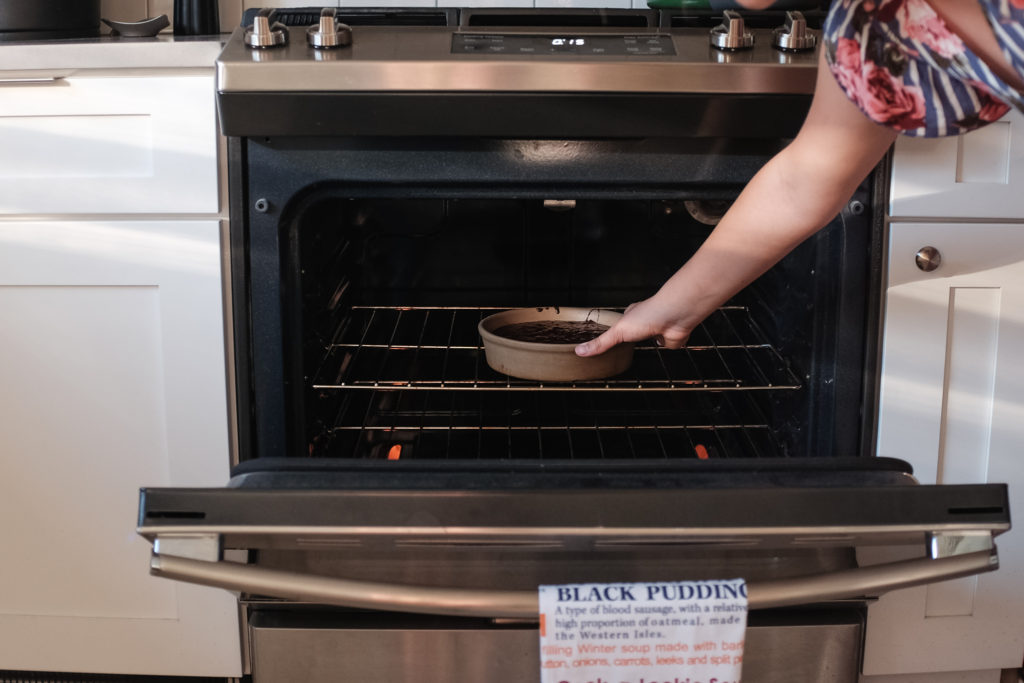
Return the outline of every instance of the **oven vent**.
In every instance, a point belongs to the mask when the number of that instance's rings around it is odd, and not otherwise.
[[[164,510],[148,510],[146,516],[149,519],[161,519],[184,520],[200,520],[205,519],[205,512],[199,511],[180,511],[174,510],[170,511]]]
[[[660,26],[666,29],[676,29],[695,28],[710,29],[722,23],[722,12],[711,10],[691,10],[664,10],[661,15]],[[762,11],[742,13],[747,28],[766,29],[774,29],[785,24],[786,18],[786,12],[781,10],[766,10]],[[820,29],[827,14],[827,10],[805,10],[803,13],[809,27],[813,29]]]
[[[352,26],[457,26],[457,10],[453,8],[421,8],[361,8],[339,8],[335,20]],[[287,26],[309,26],[319,22],[321,7],[296,7],[276,9],[275,20]],[[250,26],[260,8],[249,8],[243,13],[242,26]]]
[[[517,10],[513,9],[471,9],[462,11],[461,23],[462,27],[548,27],[565,29],[606,27],[611,28],[645,28],[657,26],[657,13],[652,11],[638,10],[584,9],[539,12],[534,9]]]

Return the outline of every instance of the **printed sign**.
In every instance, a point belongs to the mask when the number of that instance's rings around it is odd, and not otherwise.
[[[739,683],[741,673],[747,613],[746,583],[741,579],[712,581],[553,585],[539,587],[540,619],[541,683]]]

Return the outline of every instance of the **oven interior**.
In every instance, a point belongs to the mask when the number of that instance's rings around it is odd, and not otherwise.
[[[877,264],[871,181],[866,181],[845,212],[710,317],[694,332],[685,350],[669,351],[641,341],[629,371],[606,380],[546,384],[510,378],[487,367],[476,325],[485,315],[511,307],[574,306],[621,309],[650,295],[699,247],[760,161],[746,149],[743,157],[717,156],[713,167],[683,179],[621,180],[638,160],[601,148],[601,164],[626,170],[596,182],[588,170],[538,173],[546,158],[519,160],[527,172],[496,179],[472,179],[486,161],[420,171],[424,180],[360,183],[344,178],[343,163],[319,147],[315,158],[286,140],[249,141],[251,151],[316,169],[297,181],[267,241],[281,284],[283,430],[289,456],[342,459],[367,463],[472,461],[483,467],[519,462],[657,461],[859,456],[865,453],[866,367],[872,354],[871,271]],[[257,176],[248,194],[263,197]],[[557,155],[559,144],[549,143],[542,149]]]

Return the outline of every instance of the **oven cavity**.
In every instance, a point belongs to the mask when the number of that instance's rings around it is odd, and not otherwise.
[[[378,461],[560,461],[767,458],[810,454],[808,368],[829,350],[814,347],[812,305],[835,287],[828,275],[816,275],[815,262],[828,256],[828,239],[811,240],[769,276],[701,323],[682,351],[665,350],[650,341],[638,343],[633,364],[626,372],[608,379],[546,383],[512,378],[488,368],[477,326],[483,317],[514,307],[575,306],[620,309],[649,295],[699,247],[711,229],[690,207],[694,204],[726,207],[728,199],[700,200],[511,197],[503,192],[487,197],[417,197],[415,188],[398,197],[356,196],[349,187],[318,187],[282,215],[279,244],[291,455]]]

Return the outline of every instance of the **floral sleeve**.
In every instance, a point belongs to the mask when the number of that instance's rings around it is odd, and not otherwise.
[[[839,85],[851,100],[872,120],[908,135],[934,137],[963,133],[984,125],[1003,116],[1010,108],[1003,102],[1006,85],[992,74],[980,59],[973,55],[924,0],[835,0],[823,30],[826,58]]]

